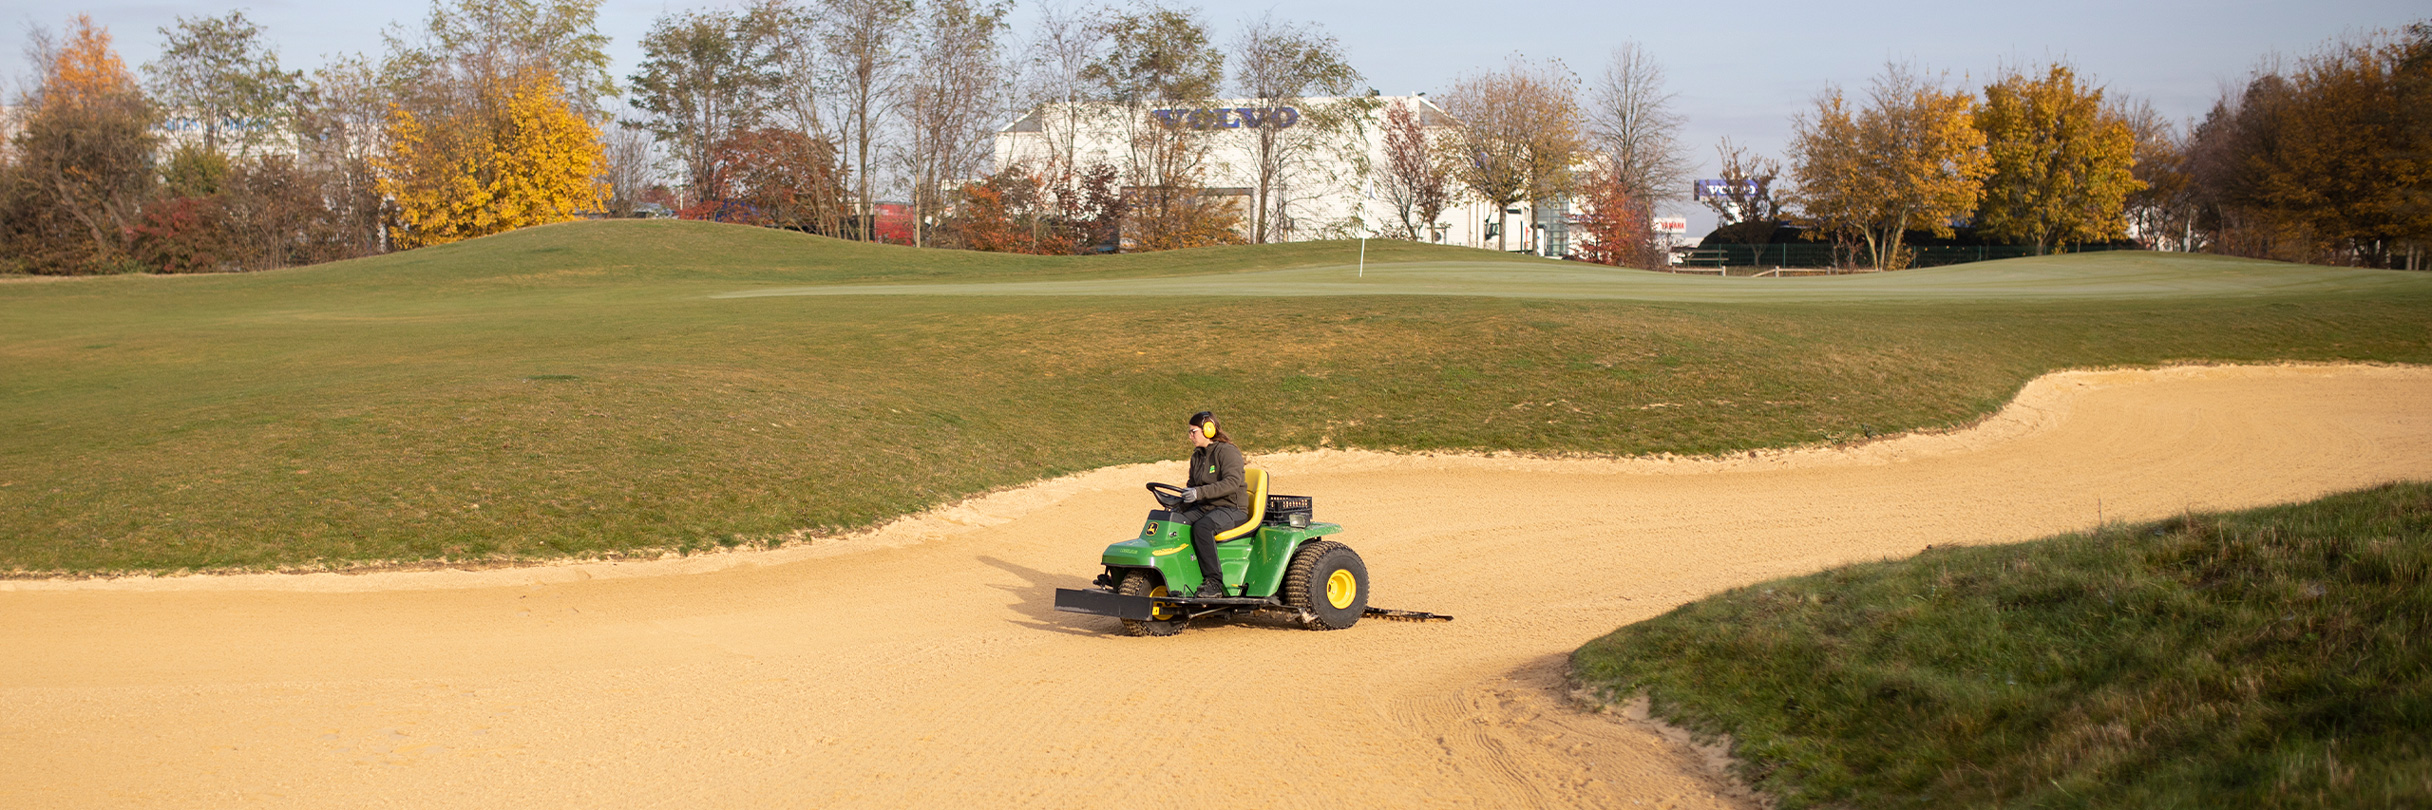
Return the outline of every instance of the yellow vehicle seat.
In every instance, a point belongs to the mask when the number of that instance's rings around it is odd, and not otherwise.
[[[1249,515],[1247,521],[1239,526],[1218,533],[1214,538],[1215,542],[1223,542],[1235,539],[1254,531],[1263,521],[1268,491],[1268,473],[1261,468],[1244,468],[1245,484],[1250,502]]]

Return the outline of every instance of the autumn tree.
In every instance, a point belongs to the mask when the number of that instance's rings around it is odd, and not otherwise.
[[[830,95],[835,86],[824,49],[823,28],[818,0],[760,0],[755,8],[775,21],[772,50],[777,55],[773,68],[781,79],[770,94],[767,125],[785,127],[841,147],[846,141],[831,127]]]
[[[401,30],[387,34],[390,52],[385,69],[393,91],[409,100],[438,92],[469,96],[497,83],[540,72],[556,77],[558,95],[580,116],[594,122],[602,116],[601,100],[617,91],[608,71],[607,38],[595,30],[600,0],[434,0],[421,30],[411,39]]]
[[[1987,86],[1973,122],[1984,137],[1991,168],[1976,215],[1976,226],[1987,235],[2033,244],[2039,252],[2052,246],[2119,239],[2126,233],[2126,198],[2142,185],[2132,174],[2135,143],[2131,129],[2103,104],[2103,90],[2083,85],[2068,66],[2055,64],[2040,78],[2013,71]]]
[[[221,223],[230,252],[223,270],[261,270],[323,262],[360,255],[340,211],[324,196],[327,178],[299,157],[280,153],[266,153],[235,161],[217,200],[223,219]]]
[[[1576,101],[1577,79],[1557,60],[1538,65],[1514,56],[1501,71],[1476,73],[1460,78],[1444,98],[1444,109],[1459,122],[1455,137],[1448,139],[1457,175],[1472,195],[1493,205],[1499,221],[1507,208],[1524,199],[1537,206],[1568,193],[1573,187],[1572,169],[1585,145]],[[1501,227],[1495,228],[1498,250],[1506,247],[1508,236]]]
[[[1666,266],[1669,260],[1654,234],[1652,201],[1638,196],[1637,181],[1626,168],[1608,164],[1588,173],[1580,185],[1585,204],[1579,218],[1585,233],[1577,252],[1578,258],[1592,263],[1650,269]]]
[[[2129,235],[2147,249],[2189,252],[2200,249],[2205,243],[2196,228],[2199,211],[2189,161],[2187,138],[2178,125],[2158,112],[2149,101],[2114,101],[2111,113],[2129,128],[2134,144],[2134,161],[2130,172],[2141,185],[2125,198],[2125,213]]]
[[[1410,240],[1429,240],[1442,213],[1455,200],[1459,189],[1438,138],[1429,131],[1450,125],[1450,119],[1423,99],[1416,110],[1408,102],[1396,101],[1386,108],[1384,127],[1384,165],[1380,167],[1377,183],[1380,198],[1395,210],[1396,220],[1388,225],[1389,235]]]
[[[598,97],[614,88],[605,74],[604,38],[593,29],[598,0],[454,0],[453,6],[435,2],[424,34],[415,42],[391,35],[391,51],[383,66],[391,101],[382,153],[374,162],[379,188],[393,203],[392,244],[404,248],[441,244],[569,218],[599,208],[602,201]]]
[[[2432,253],[2432,19],[2407,26],[2397,48],[2392,80],[2398,100],[2394,114],[2400,135],[2392,150],[2401,159],[2408,161],[2409,177],[2392,212],[2400,225],[2393,230],[2398,238],[2389,266],[2413,270],[2427,270],[2427,256]],[[2397,257],[2403,252],[2403,263]]]
[[[2416,264],[2420,249],[2432,232],[2432,127],[2425,127],[2425,95],[2432,92],[2432,67],[2424,53],[2426,35],[2421,27],[2404,34],[2382,33],[2334,45],[2301,60],[2292,72],[2261,71],[2240,93],[2224,98],[2196,131],[2188,152],[2217,251],[2287,260],[2385,266]]]
[[[905,71],[899,109],[904,137],[899,156],[909,190],[915,224],[927,221],[946,210],[952,187],[981,173],[1004,102],[1002,39],[1008,5],[1003,1],[982,4],[969,0],[929,0],[918,17],[912,45],[923,56]],[[914,245],[927,245],[927,231],[915,225]]]
[[[112,47],[108,31],[79,14],[64,40],[55,46],[38,32],[30,54],[43,72],[37,87],[14,105],[25,115],[13,140],[7,187],[0,189],[0,240],[5,240],[4,261],[25,272],[48,274],[104,273],[140,269],[130,258],[134,229],[156,181],[154,163],[153,109]]]
[[[178,274],[219,272],[232,266],[238,250],[226,225],[226,216],[219,197],[211,196],[177,196],[156,200],[146,206],[141,219],[130,230],[130,255],[146,269],[163,274]]]
[[[1081,252],[1089,245],[1088,223],[1074,198],[1052,195],[1045,177],[1020,164],[1006,167],[986,178],[966,183],[957,191],[960,202],[944,226],[955,243],[968,250],[1046,255],[1066,255]]]
[[[281,69],[276,53],[263,42],[262,29],[236,10],[222,17],[178,18],[175,26],[160,28],[164,43],[159,58],[143,67],[151,97],[167,114],[170,128],[198,132],[202,150],[221,153],[224,141],[233,140],[235,154],[244,155],[289,133],[294,96],[300,88],[301,73]]]
[[[704,202],[715,204],[740,203],[721,220],[840,236],[842,222],[849,216],[846,186],[846,169],[834,144],[791,129],[770,127],[732,135],[717,146],[715,196]]]
[[[133,251],[136,258],[158,273],[189,273],[260,270],[330,261],[364,254],[340,209],[326,195],[328,178],[303,157],[274,152],[233,160],[196,149],[177,152],[167,167],[162,192],[144,206],[142,221],[133,228]]]
[[[315,71],[299,92],[294,119],[300,168],[319,183],[318,195],[327,208],[328,238],[317,261],[373,254],[385,249],[386,200],[380,190],[374,160],[385,152],[391,101],[378,66],[362,55],[334,58]]]
[[[1855,107],[1838,88],[1831,88],[1817,98],[1814,110],[1796,119],[1790,152],[1797,187],[1790,197],[1812,224],[1825,231],[1854,234],[1865,243],[1875,270],[1899,269],[1908,263],[1903,235],[1910,229],[1923,229],[1942,237],[1952,235],[1952,220],[1973,212],[1982,195],[1982,180],[1991,170],[1983,133],[1973,126],[1975,99],[1963,92],[1949,91],[1895,65],[1873,82],[1864,108]]]
[[[779,69],[777,8],[762,4],[742,13],[724,10],[672,14],[660,17],[641,41],[644,57],[639,70],[628,78],[635,107],[649,114],[629,123],[651,133],[685,167],[685,178],[701,196],[713,187],[717,146],[738,134],[759,128],[774,100],[773,92],[785,78]]]
[[[176,26],[161,29],[164,39],[162,56],[143,68],[154,97],[168,117],[164,127],[173,134],[161,194],[146,205],[143,223],[135,228],[137,253],[144,262],[164,272],[206,272],[268,269],[362,255],[379,247],[362,228],[376,225],[379,199],[369,192],[364,163],[345,158],[346,144],[354,136],[327,115],[322,90],[304,81],[303,74],[282,69],[261,28],[236,11],[222,17],[180,18]]]
[[[1090,15],[1096,10],[1049,4],[1039,13],[1024,51],[1022,75],[1017,92],[1028,115],[1024,122],[1036,125],[1047,144],[1045,160],[1035,169],[1054,193],[1066,193],[1076,188],[1083,166],[1077,151],[1083,127],[1091,122],[1087,102],[1098,99],[1099,86],[1090,76],[1090,68],[1103,58],[1107,29]]]
[[[1000,171],[990,177],[964,184],[957,192],[961,203],[946,224],[955,241],[965,249],[989,252],[1044,254],[1071,253],[1070,245],[1059,251],[1052,234],[1043,233],[1045,222],[1040,210],[1045,197],[1037,177],[1021,171]]]
[[[1361,75],[1347,64],[1341,44],[1312,23],[1282,23],[1268,14],[1248,23],[1229,50],[1234,56],[1234,83],[1253,109],[1294,109],[1297,117],[1287,125],[1271,115],[1250,128],[1252,163],[1250,242],[1261,244],[1288,238],[1294,203],[1314,195],[1359,185],[1366,166],[1367,127],[1372,100],[1347,97],[1361,81]],[[1351,166],[1348,171],[1319,176],[1328,167]],[[1318,102],[1311,96],[1332,97]]]
[[[1593,82],[1583,109],[1589,147],[1605,157],[1615,175],[1635,199],[1656,202],[1678,198],[1689,177],[1690,169],[1677,140],[1685,119],[1671,107],[1676,94],[1666,89],[1663,68],[1643,46],[1628,42],[1613,52],[1604,70]]]
[[[1088,253],[1112,252],[1120,249],[1123,225],[1131,216],[1131,198],[1123,191],[1121,170],[1107,163],[1094,163],[1078,172],[1076,185],[1071,193],[1057,195],[1055,211],[1060,218],[1071,225],[1077,235],[1079,252]]]
[[[602,146],[598,130],[577,111],[552,73],[535,66],[482,87],[466,106],[427,116],[401,106],[394,111],[390,126],[390,153],[377,161],[382,191],[394,201],[398,216],[397,245],[406,248],[443,244],[534,225],[564,221],[599,207],[604,190],[599,181]]]
[[[1224,54],[1211,45],[1205,24],[1191,12],[1146,3],[1109,18],[1102,25],[1106,46],[1098,59],[1083,69],[1083,76],[1102,98],[1121,111],[1118,124],[1129,140],[1123,170],[1127,198],[1126,238],[1140,250],[1163,250],[1236,242],[1242,211],[1230,201],[1210,195],[1204,185],[1207,129],[1172,111],[1206,108],[1215,96],[1223,75]],[[1167,117],[1151,114],[1155,109],[1167,110]]]
[[[2287,105],[2293,93],[2290,83],[2275,73],[2259,74],[2238,92],[2225,91],[2208,113],[2194,125],[2186,141],[2185,164],[2191,179],[2191,196],[2197,208],[2197,226],[2213,252],[2250,256],[2278,256],[2304,253],[2303,248],[2293,248],[2283,254],[2249,205],[2245,204],[2250,158],[2272,137],[2266,112]]]
[[[835,125],[854,160],[851,167],[857,184],[856,207],[861,216],[873,216],[871,157],[876,137],[875,128],[885,123],[887,107],[894,102],[899,71],[910,52],[903,47],[908,21],[915,9],[912,0],[819,0],[824,24],[819,37],[828,75],[837,83],[828,98],[837,110]]]
[[[602,161],[602,180],[606,185],[605,211],[610,217],[627,218],[635,216],[643,200],[642,196],[661,179],[654,167],[657,155],[654,136],[642,127],[619,120],[603,128]]]

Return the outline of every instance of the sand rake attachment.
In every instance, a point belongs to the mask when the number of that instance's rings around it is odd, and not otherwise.
[[[1452,621],[1454,616],[1418,611],[1396,610],[1373,607],[1366,607],[1363,617],[1400,621],[1420,622],[1435,621]]]

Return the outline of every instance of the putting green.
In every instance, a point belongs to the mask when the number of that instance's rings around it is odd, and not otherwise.
[[[1297,296],[1420,295],[1546,299],[1592,299],[1664,302],[1751,303],[2047,300],[2106,300],[2239,297],[2432,289],[2432,274],[2298,265],[2242,259],[2133,252],[2116,252],[2027,258],[1905,271],[1834,276],[1753,278],[1661,273],[1583,264],[1442,261],[1371,264],[1363,271],[1351,264],[1167,277],[963,283],[784,286],[720,292],[714,298],[863,295],[1025,296]]]

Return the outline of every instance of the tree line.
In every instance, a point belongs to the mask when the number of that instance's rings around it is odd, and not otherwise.
[[[236,11],[220,17],[183,18],[165,30],[161,56],[134,72],[115,54],[108,31],[81,14],[58,39],[37,31],[27,49],[37,77],[10,107],[11,136],[0,164],[0,271],[47,274],[254,270],[327,261],[442,243],[570,218],[596,208],[603,191],[604,146],[598,102],[610,89],[603,38],[592,29],[593,5],[580,0],[468,2],[434,7],[420,29],[392,31],[384,58],[342,57],[310,73],[283,68],[259,27]]]
[[[310,72],[283,67],[261,28],[240,13],[177,20],[156,59],[132,71],[114,53],[107,30],[80,15],[56,38],[37,32],[27,48],[37,76],[12,101],[0,167],[0,273],[198,272],[261,269],[433,245],[549,222],[662,208],[683,216],[925,246],[1039,253],[1146,250],[1361,234],[1439,240],[1444,215],[1462,203],[1566,209],[1582,233],[1574,257],[1650,268],[1668,263],[1652,219],[1684,199],[1692,166],[1661,66],[1641,47],[1626,44],[1584,80],[1561,61],[1521,58],[1463,74],[1432,100],[1380,99],[1321,26],[1264,16],[1217,43],[1201,11],[1143,0],[1121,7],[1047,8],[1025,38],[1013,36],[1004,0],[778,0],[661,15],[642,41],[643,61],[623,79],[611,75],[593,0],[437,0],[417,26],[392,28],[381,56],[342,56]],[[1763,244],[1788,224],[1841,245],[1850,264],[1903,267],[1915,236],[1969,228],[1980,236],[2050,249],[2132,237],[2149,247],[2361,265],[2419,267],[2426,231],[2432,100],[2432,26],[2334,43],[2290,68],[2266,70],[2184,127],[2059,65],[2005,70],[1977,93],[1895,66],[1855,94],[1830,86],[1793,123],[1793,140],[1780,161],[1722,141],[1719,178],[1703,196],[1729,241]],[[1171,115],[1223,99],[1301,113],[1294,127],[1248,127],[1247,188],[1212,194],[1214,131]],[[995,133],[1020,120],[1047,145],[1036,154],[993,166]],[[1359,189],[1387,214],[1343,216],[1320,202]],[[880,195],[903,199],[907,216],[877,216]],[[1082,150],[1083,140],[1111,131],[1117,149]]]
[[[1830,87],[1795,122],[1786,165],[1725,143],[1718,149],[1723,187],[1706,202],[1716,210],[1728,242],[1762,245],[1787,224],[1845,246],[1845,262],[1887,269],[1905,266],[1911,254],[1903,242],[1919,233],[1948,237],[1963,223],[1980,237],[2043,248],[2129,239],[2148,249],[2209,252],[2299,262],[2419,269],[2432,234],[2432,23],[2329,44],[2286,70],[2268,63],[2240,89],[2226,93],[2201,120],[2178,126],[2144,102],[2108,94],[2060,64],[2037,71],[2006,70],[1977,95],[1901,66],[1890,67],[1858,99]]]

